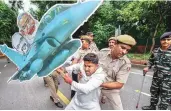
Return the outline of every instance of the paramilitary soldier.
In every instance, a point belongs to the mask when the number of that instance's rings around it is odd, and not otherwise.
[[[151,105],[149,106],[145,106],[141,108],[144,110],[156,110],[156,109],[157,104],[160,96],[161,100],[159,106],[158,104],[158,109],[161,110],[165,110],[167,109],[169,104],[169,100],[171,99],[171,45],[170,47],[171,39],[171,32],[165,32],[160,38],[161,47],[154,49],[150,58],[149,59],[148,67],[144,68],[145,73],[146,72],[153,66],[154,66],[154,73],[152,81],[152,84],[150,89],[151,95]]]

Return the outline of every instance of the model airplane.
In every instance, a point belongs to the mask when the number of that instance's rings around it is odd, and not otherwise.
[[[25,54],[23,55],[5,45],[0,45],[0,50],[15,64],[16,64],[19,70],[9,79],[11,80],[21,80],[19,81],[29,80],[34,76],[37,74],[40,77],[46,76],[48,75],[57,68],[64,64],[67,59],[68,58],[74,54],[81,46],[81,41],[76,39],[72,39],[72,35],[83,23],[87,21],[90,16],[94,13],[101,4],[103,0],[94,0],[90,1],[91,0],[83,2],[78,2],[74,4],[68,4],[70,5],[63,4],[59,4],[55,5],[46,12],[43,16],[40,21],[40,24],[37,30],[33,44],[30,46],[30,50]]]

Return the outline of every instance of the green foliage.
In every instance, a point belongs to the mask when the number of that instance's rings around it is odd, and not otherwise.
[[[114,34],[114,30],[115,28],[113,20],[113,13],[115,13],[110,10],[113,8],[112,4],[109,3],[111,2],[104,2],[106,3],[102,5],[97,12],[97,13],[90,18],[89,23],[90,31],[94,32],[95,37],[95,41],[97,45],[99,48],[100,49],[106,47],[107,43],[109,37]]]
[[[170,16],[171,16],[171,2],[167,1],[106,1],[96,12],[91,18],[88,22],[89,24],[89,30],[94,32],[96,34],[97,38],[96,37],[96,42],[99,48],[106,47],[107,47],[107,43],[106,42],[109,37],[113,35],[115,31],[115,27],[121,26],[122,34],[128,34],[133,36],[138,42],[138,44],[142,45],[146,45],[146,42],[149,41],[147,45],[151,45],[152,43],[151,38],[155,38],[157,42],[158,43],[159,43],[159,39],[158,38],[161,34],[165,32],[167,27],[166,24],[166,18]]]
[[[128,58],[132,59],[141,60],[148,60],[151,54],[150,53],[142,54],[129,53],[128,55],[127,53]]]
[[[36,12],[32,12],[36,15],[36,17],[39,21],[41,18],[48,10],[50,8],[54,5],[56,4],[60,4],[65,3],[66,4],[71,3],[75,3],[76,1],[77,0],[73,0],[67,1],[69,0],[65,1],[61,0],[62,1],[31,1],[32,3],[38,6],[38,10]]]
[[[17,19],[16,21],[17,16],[16,12],[15,12],[11,9],[4,3],[1,1],[0,2],[0,41],[1,43],[5,43],[9,44],[9,43],[11,40],[11,36],[17,31],[17,27],[16,25]]]
[[[84,33],[86,28],[87,30],[85,31],[90,31],[94,32],[95,36],[95,41],[100,49],[106,47],[107,47],[107,42],[108,38],[114,35],[115,35],[115,28],[118,28],[119,24],[121,26],[122,34],[128,34],[133,36],[136,40],[138,42],[137,45],[151,45],[152,43],[152,39],[150,38],[155,38],[155,39],[158,45],[159,44],[159,40],[158,38],[161,34],[165,32],[168,27],[168,22],[169,20],[170,21],[169,17],[171,17],[171,2],[169,1],[154,1],[156,0],[148,1],[143,1],[145,0],[137,1],[111,1],[105,0],[107,1],[104,1],[102,6],[91,16],[87,23],[83,26],[81,30],[77,30]],[[35,12],[34,13],[38,19],[39,20],[40,20],[43,14],[52,6],[56,4],[67,3],[74,3],[77,1],[75,0],[70,1],[66,1],[60,0],[62,1],[31,1],[38,6],[39,10]],[[166,20],[167,18],[168,20],[167,22]],[[80,35],[75,35],[78,36]],[[136,46],[135,49],[136,51]]]
[[[18,11],[18,9],[24,9],[23,4],[24,4],[23,1],[18,0],[20,1],[14,0],[9,0],[9,2],[11,5],[11,9],[15,11]]]

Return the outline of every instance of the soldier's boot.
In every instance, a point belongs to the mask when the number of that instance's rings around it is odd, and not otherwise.
[[[149,105],[151,106],[144,106],[143,105],[142,110],[156,110],[156,106]]]

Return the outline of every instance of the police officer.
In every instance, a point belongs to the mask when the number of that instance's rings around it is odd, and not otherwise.
[[[153,66],[154,66],[154,73],[152,81],[152,84],[150,89],[151,95],[151,102],[150,106],[145,106],[141,108],[144,110],[156,110],[156,108],[159,98],[159,96],[161,100],[158,106],[158,109],[163,110],[167,110],[169,103],[170,98],[171,100],[171,45],[170,47],[171,39],[171,32],[165,32],[160,38],[161,47],[157,48],[154,49],[150,58],[149,57],[148,67],[144,68],[145,73],[146,72]]]
[[[117,37],[116,44],[108,52],[100,51],[99,56],[99,63],[107,74],[106,81],[101,85],[102,89],[102,95],[108,99],[108,100],[112,106],[113,109],[116,110],[123,110],[123,108],[120,96],[120,91],[122,87],[123,87],[127,80],[130,72],[131,64],[130,60],[128,59],[126,55],[131,48],[136,44],[136,42],[134,38],[128,35],[121,35]]]
[[[116,37],[110,37],[108,40],[108,45],[109,47],[108,48],[104,48],[99,51],[108,51],[113,48],[113,47],[116,43]]]
[[[50,90],[51,94],[50,98],[54,103],[57,107],[62,108],[63,108],[63,105],[61,103],[57,94],[58,86],[58,80],[57,76],[58,78],[58,74],[55,70],[53,73],[52,71],[52,74],[46,77],[44,77],[44,80],[48,86]]]
[[[80,37],[82,44],[82,45],[81,49],[77,52],[76,53],[74,57],[73,63],[76,64],[74,63],[82,62],[83,58],[87,53],[92,53],[90,52],[95,53],[97,53],[96,50],[95,50],[92,48],[90,48],[91,40],[90,42],[89,36],[85,35],[81,35]]]
[[[99,50],[95,42],[94,41],[94,36],[93,32],[88,32],[85,34],[89,37],[90,43],[90,49],[94,50],[94,51],[98,52]]]

